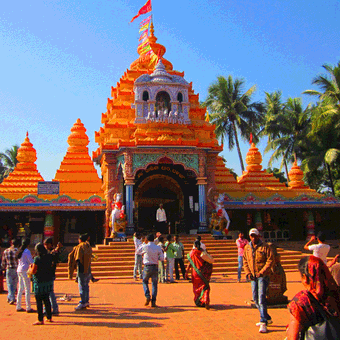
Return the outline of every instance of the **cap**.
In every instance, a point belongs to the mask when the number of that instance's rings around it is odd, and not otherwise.
[[[258,230],[259,229],[253,228],[249,231],[249,236],[253,234],[258,235],[256,236],[260,236],[260,234]]]

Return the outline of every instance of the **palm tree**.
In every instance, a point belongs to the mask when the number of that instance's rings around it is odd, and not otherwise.
[[[245,80],[236,78],[234,81],[230,74],[227,79],[223,76],[219,76],[216,81],[208,88],[208,96],[204,104],[211,112],[210,118],[212,123],[216,126],[215,130],[216,136],[221,140],[221,144],[226,139],[228,143],[229,150],[233,149],[235,145],[237,149],[240,161],[242,172],[245,170],[239,142],[239,134],[243,140],[249,140],[250,135],[253,134],[255,143],[258,139],[258,135],[263,119],[264,108],[262,103],[252,103],[251,98],[256,89],[255,85],[250,88],[245,92],[243,92]]]
[[[281,113],[276,114],[275,119],[269,124],[272,128],[265,127],[264,131],[269,131],[272,133],[269,139],[265,152],[271,150],[275,150],[270,159],[268,164],[272,164],[272,161],[276,159],[282,158],[281,167],[285,164],[286,161],[291,162],[297,159],[301,153],[300,149],[304,142],[310,127],[311,117],[311,107],[309,104],[306,109],[303,109],[301,98],[288,98],[282,109]],[[286,167],[286,176],[288,177],[287,165]]]
[[[333,66],[325,63],[322,67],[330,74],[328,75],[320,75],[313,79],[312,83],[320,87],[321,88],[321,92],[314,90],[307,90],[302,93],[311,95],[318,96],[321,101],[328,98],[332,100],[338,107],[340,110],[340,60],[337,65]]]
[[[13,145],[12,148],[5,150],[5,152],[4,153],[0,153],[0,160],[5,168],[4,177],[7,177],[9,173],[13,171],[18,162],[17,159],[17,154],[19,146],[17,145]]]

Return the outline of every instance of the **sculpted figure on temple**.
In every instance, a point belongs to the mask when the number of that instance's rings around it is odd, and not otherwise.
[[[111,223],[112,232],[111,233],[111,237],[113,237],[118,233],[125,233],[126,223],[127,225],[126,219],[125,212],[124,214],[125,207],[122,203],[122,196],[120,193],[116,193],[115,195],[114,193],[114,200],[112,204]]]

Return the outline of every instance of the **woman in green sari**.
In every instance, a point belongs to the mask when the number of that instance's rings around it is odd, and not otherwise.
[[[210,296],[209,298],[210,291],[210,287],[209,282],[211,277],[213,265],[203,260],[201,256],[202,252],[200,241],[196,240],[194,245],[195,245],[194,249],[187,255],[189,262],[186,271],[186,277],[188,280],[188,273],[191,272],[191,278],[193,285],[194,298],[195,304],[199,307],[204,307],[209,310],[210,306]]]

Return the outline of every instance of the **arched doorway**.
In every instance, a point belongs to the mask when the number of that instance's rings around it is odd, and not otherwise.
[[[157,209],[160,203],[162,203],[166,212],[168,220],[173,227],[176,222],[182,219],[184,215],[184,195],[180,185],[175,179],[168,175],[162,174],[154,174],[144,179],[136,188],[134,201],[135,203],[135,212],[138,223],[138,228],[141,230],[150,230],[154,229],[156,220],[155,218]]]

